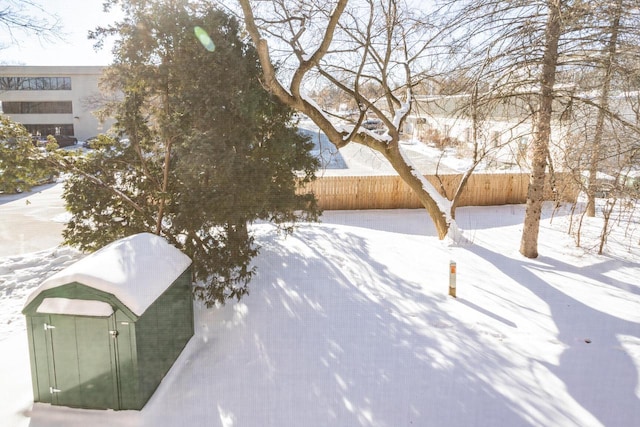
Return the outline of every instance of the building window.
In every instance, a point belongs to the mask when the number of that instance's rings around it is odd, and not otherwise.
[[[71,90],[71,77],[0,77],[0,90]]]
[[[6,101],[2,103],[3,112],[6,114],[72,114],[72,101],[66,101],[36,102],[10,102]]]
[[[60,135],[67,135],[71,136],[74,135],[74,128],[73,124],[25,124],[23,125],[32,136],[37,137],[42,137],[44,138],[49,135],[57,136]]]

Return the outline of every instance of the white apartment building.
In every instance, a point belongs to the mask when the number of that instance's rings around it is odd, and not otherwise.
[[[100,66],[0,66],[0,98],[1,112],[15,121],[23,124],[33,136],[40,137],[65,135],[74,137],[81,141],[101,133],[105,133],[113,125],[113,120],[109,119],[102,123],[92,114],[97,108],[96,100],[101,99],[98,83],[104,68]]]

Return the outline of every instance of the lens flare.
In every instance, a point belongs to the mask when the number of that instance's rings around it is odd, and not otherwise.
[[[210,52],[213,52],[215,49],[215,44],[204,29],[198,26],[196,26],[195,28],[194,26],[194,31],[195,35],[203,46],[204,46],[204,48]]]

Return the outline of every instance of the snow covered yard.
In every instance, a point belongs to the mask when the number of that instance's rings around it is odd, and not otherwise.
[[[0,426],[275,426],[629,426],[640,425],[640,250],[637,231],[619,226],[611,236],[607,255],[599,256],[575,247],[573,238],[567,234],[568,212],[546,213],[541,226],[539,259],[529,261],[518,254],[524,206],[458,209],[458,223],[471,243],[452,246],[438,241],[426,213],[421,210],[325,212],[321,224],[305,224],[291,237],[283,238],[269,225],[255,226],[263,249],[255,262],[259,271],[251,286],[251,294],[240,302],[208,310],[196,304],[196,334],[143,411],[89,411],[32,403],[25,325],[20,311],[28,293],[48,275],[82,256],[71,249],[60,248],[0,259]],[[458,262],[458,299],[447,296],[449,260]],[[586,236],[597,236],[600,219],[586,221],[582,244],[591,245]]]

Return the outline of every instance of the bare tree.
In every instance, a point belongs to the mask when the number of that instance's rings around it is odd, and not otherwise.
[[[321,0],[252,2],[248,0],[238,0],[243,12],[246,28],[257,48],[264,75],[263,85],[282,101],[311,118],[338,149],[350,143],[362,144],[382,154],[394,168],[407,185],[414,191],[434,222],[439,238],[445,238],[454,222],[450,213],[450,204],[412,165],[400,146],[401,129],[411,111],[414,88],[426,77],[423,71],[430,68],[426,55],[433,37],[427,20],[401,0]],[[307,85],[313,85],[319,78],[341,92],[358,108],[355,117],[323,111],[306,93]],[[364,128],[362,124],[368,118],[376,118],[384,124],[384,132],[379,134]]]
[[[589,155],[587,168],[588,174],[586,192],[588,198],[587,207],[587,216],[596,216],[596,195],[599,186],[598,174],[611,167],[610,162],[606,162],[620,145],[616,140],[629,134],[635,134],[635,138],[640,136],[637,124],[628,113],[633,107],[633,102],[622,94],[637,91],[637,82],[632,82],[639,72],[637,58],[640,53],[639,45],[640,41],[640,9],[635,1],[623,0],[591,2],[584,15],[590,21],[584,27],[580,38],[574,41],[574,54],[567,58],[567,63],[579,65],[581,72],[581,76],[576,85],[577,90],[571,102],[584,104],[585,108],[592,111],[593,120],[583,127],[590,130],[586,138]],[[611,132],[614,127],[619,129],[615,132]],[[611,171],[614,176],[619,171]]]
[[[580,103],[599,112],[601,118],[587,122],[590,128],[602,130],[588,134],[594,161],[601,157],[605,122],[617,121],[628,131],[636,132],[639,127],[608,103],[619,76],[626,73],[627,80],[639,81],[637,54],[640,39],[637,35],[639,9],[633,0],[596,1],[540,0],[445,0],[431,10],[429,18],[409,12],[403,0],[319,0],[254,2],[239,0],[247,30],[258,49],[264,73],[264,85],[281,99],[312,118],[338,148],[353,142],[365,145],[381,153],[416,193],[431,216],[442,239],[452,221],[456,195],[450,195],[453,203],[441,197],[410,164],[399,145],[400,130],[415,104],[414,91],[434,90],[433,80],[450,81],[460,85],[453,93],[465,93],[469,100],[465,110],[472,124],[497,105],[518,121],[530,123],[532,139],[526,150],[531,172],[520,252],[527,257],[537,257],[538,237],[547,169],[554,172],[554,156],[551,150],[552,134],[563,130]],[[325,112],[305,94],[305,88],[319,79],[343,93],[357,109],[356,118]],[[597,97],[592,96],[594,87],[583,89],[571,77],[599,71]],[[363,120],[372,117],[380,119],[386,128],[382,136],[362,129]],[[474,159],[481,159],[483,152],[478,151]],[[378,90],[362,90],[376,85]]]
[[[602,148],[604,127],[606,115],[605,112],[609,110],[609,100],[612,82],[614,74],[613,66],[616,59],[618,47],[618,40],[622,10],[622,0],[616,0],[613,5],[610,15],[611,22],[607,27],[608,36],[602,54],[602,78],[598,97],[599,107],[591,147],[587,193],[588,198],[587,209],[587,216],[594,217],[596,209],[595,206],[595,197],[597,182],[597,178]]]
[[[607,228],[613,213],[626,211],[620,208],[634,198],[635,189],[629,183],[637,164],[634,158],[637,152],[640,135],[638,116],[638,76],[640,72],[638,57],[640,53],[640,9],[635,1],[616,0],[612,1],[594,1],[583,4],[579,19],[573,20],[573,34],[565,40],[561,62],[565,72],[559,75],[560,82],[568,88],[567,92],[560,95],[566,107],[563,113],[567,113],[566,134],[571,140],[571,146],[564,150],[564,166],[573,172],[576,182],[587,196],[587,205],[583,215],[594,216],[600,211],[604,220],[599,252],[603,251],[608,233]],[[580,246],[580,228],[578,227],[577,242]],[[623,214],[617,219],[623,220]]]
[[[507,112],[511,108],[521,111],[514,112],[531,121],[532,141],[529,148],[530,179],[520,252],[527,257],[537,257],[537,244],[544,190],[545,174],[549,157],[549,147],[554,99],[556,94],[554,87],[558,64],[560,40],[564,34],[569,8],[563,0],[524,1],[520,0],[485,0],[463,1],[444,1],[439,11],[445,18],[449,40],[441,43],[449,47],[449,64],[467,70],[467,74],[477,76],[475,80],[488,86],[482,94],[485,103],[497,100],[504,105]]]
[[[440,90],[445,95],[431,96],[415,105],[417,110],[424,110],[424,114],[432,118],[436,127],[443,118],[447,126],[458,128],[456,142],[465,157],[470,160],[470,164],[463,173],[455,189],[449,194],[439,178],[441,192],[451,201],[451,214],[455,219],[455,212],[467,183],[474,172],[483,162],[488,169],[517,166],[528,168],[526,152],[528,142],[531,136],[532,108],[525,100],[510,94],[505,95],[494,93],[484,84],[482,70],[469,70],[470,76],[462,76],[458,67],[458,72],[453,79],[445,75],[444,83],[439,84]],[[453,139],[451,134],[441,139],[445,141]],[[440,178],[437,168],[435,177]]]
[[[0,6],[0,43],[19,44],[18,34],[29,34],[45,40],[58,37],[61,31],[58,18],[50,13],[40,4],[34,0],[4,0]]]
[[[550,148],[553,132],[557,139],[564,126],[563,120],[573,117],[571,111],[584,110],[579,104],[586,106],[599,113],[583,117],[598,117],[593,123],[590,118],[585,125],[594,130],[588,137],[591,149],[590,167],[596,169],[604,148],[603,136],[605,121],[618,121],[631,131],[636,126],[609,104],[614,77],[618,72],[622,50],[628,58],[631,52],[638,52],[630,40],[636,40],[638,5],[626,0],[594,2],[555,0],[528,1],[516,0],[475,0],[470,2],[448,1],[441,9],[448,17],[451,39],[449,43],[452,53],[450,62],[478,75],[480,80],[488,83],[490,88],[481,95],[488,99],[517,99],[529,109],[533,139],[529,150],[531,173],[520,251],[525,257],[536,257],[539,226],[547,167],[551,169],[553,157]],[[580,87],[573,77],[587,73],[598,74],[597,85],[588,88]],[[624,39],[628,45],[623,50],[616,46]]]
[[[537,257],[537,241],[550,139],[555,76],[558,59],[558,47],[563,31],[562,21],[565,5],[560,1],[536,2],[486,0],[466,3],[453,2],[440,9],[452,18],[439,24],[438,31],[433,30],[424,16],[414,16],[403,8],[407,4],[398,0],[315,1],[291,2],[286,0],[252,3],[247,0],[239,0],[248,32],[257,46],[264,72],[264,85],[282,100],[312,118],[338,148],[352,142],[361,143],[383,154],[400,176],[416,193],[434,221],[440,237],[445,237],[452,222],[450,202],[444,198],[410,165],[399,144],[400,129],[411,108],[414,88],[420,80],[426,79],[431,69],[443,70],[429,61],[434,53],[453,52],[451,65],[480,70],[476,81],[492,81],[492,96],[527,98],[533,117],[532,169],[521,251],[527,257]],[[359,109],[358,117],[350,123],[345,117],[341,123],[327,115],[304,95],[304,84],[308,79],[322,77],[352,97]],[[369,115],[381,119],[387,133],[379,136],[365,130],[360,125]],[[360,89],[364,83],[376,83],[383,90],[381,99],[368,99]],[[274,54],[285,71],[276,75]],[[447,40],[442,34],[465,35]]]
[[[538,110],[535,118],[532,157],[532,167],[527,198],[525,218],[520,248],[521,254],[529,258],[536,258],[538,254],[538,239],[544,189],[545,176],[551,131],[552,107],[554,95],[553,88],[555,83],[556,71],[558,63],[558,47],[562,32],[562,1],[549,1],[548,6],[549,10],[546,24],[544,49],[539,81],[540,87],[538,98]]]

